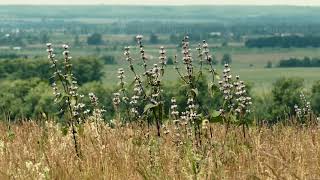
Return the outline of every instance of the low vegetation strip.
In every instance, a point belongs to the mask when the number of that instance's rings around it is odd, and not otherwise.
[[[320,58],[316,58],[304,57],[303,59],[295,58],[283,59],[285,60],[280,60],[279,65],[279,67],[288,67],[286,68],[293,67],[320,67]]]
[[[320,37],[312,36],[295,35],[284,35],[267,37],[263,37],[250,39],[245,42],[246,47],[255,47],[259,48],[268,47],[280,47],[284,48],[297,47],[301,48],[304,47],[319,47],[320,45]]]

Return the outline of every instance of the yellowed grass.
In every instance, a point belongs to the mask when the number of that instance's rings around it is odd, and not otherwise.
[[[212,138],[210,133],[202,133],[201,141],[195,141],[194,137],[190,137],[181,129],[178,137],[174,128],[170,128],[170,133],[160,138],[155,136],[154,130],[148,130],[139,126],[109,128],[105,125],[86,124],[79,135],[81,146],[81,159],[76,156],[70,133],[66,136],[62,134],[59,126],[53,123],[47,123],[43,128],[32,122],[11,126],[11,132],[6,124],[0,124],[0,179],[124,179],[128,180],[135,179],[320,179],[320,131],[317,127],[307,128],[276,126],[272,128],[258,128],[254,127],[250,128],[249,137],[244,139],[239,128],[231,127],[227,136],[225,127],[221,125],[212,125]]]

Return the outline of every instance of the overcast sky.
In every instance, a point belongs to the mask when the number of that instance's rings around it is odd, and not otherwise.
[[[320,6],[320,0],[0,0],[0,4],[122,4],[120,5],[126,4],[137,5],[141,4],[150,5],[180,5],[203,4],[207,4],[222,5],[226,4],[229,5],[233,4],[242,5],[304,5],[311,6],[315,5]]]

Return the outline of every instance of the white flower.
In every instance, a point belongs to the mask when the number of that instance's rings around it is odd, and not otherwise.
[[[138,35],[137,34],[136,39],[141,40],[143,39],[143,35]]]
[[[62,47],[66,50],[70,47],[66,44],[63,44]]]

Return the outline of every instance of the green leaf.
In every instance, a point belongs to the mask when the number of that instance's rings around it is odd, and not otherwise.
[[[217,117],[221,115],[221,112],[219,111],[214,110],[216,111],[212,112],[211,116],[213,117]]]
[[[65,125],[66,126],[62,126],[61,129],[63,135],[66,136],[68,134],[69,128]]]
[[[211,123],[222,122],[223,120],[223,118],[220,111],[216,111],[216,110],[212,112],[211,115],[210,121]]]
[[[199,93],[198,90],[199,89],[191,89],[191,93],[192,93],[194,97],[197,97]]]
[[[208,89],[211,96],[215,95],[216,92],[219,92],[219,87],[215,84],[213,84],[212,82],[208,84]]]
[[[144,113],[145,113],[151,109],[155,108],[159,106],[159,104],[150,104],[152,103],[148,104],[144,107]]]
[[[236,116],[231,114],[230,116],[229,114],[229,119],[231,123],[235,123],[239,122],[239,121]]]
[[[220,77],[218,73],[216,71],[215,73],[214,71],[215,79],[220,80]]]

